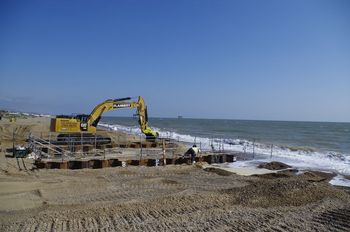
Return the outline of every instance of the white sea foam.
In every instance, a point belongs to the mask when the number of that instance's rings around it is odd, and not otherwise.
[[[334,177],[329,183],[333,185],[340,186],[350,187],[350,181],[349,179],[345,179],[344,176],[340,175],[338,175]]]
[[[257,162],[278,161],[285,163],[301,170],[311,169],[313,170],[328,171],[335,172],[341,175],[350,175],[350,154],[342,154],[334,152],[321,152],[305,149],[291,149],[284,147],[273,146],[272,155],[271,154],[271,147],[272,146],[260,143],[254,143],[251,141],[239,139],[218,139],[220,138],[213,139],[201,137],[196,137],[189,135],[180,134],[175,132],[164,131],[157,128],[152,128],[160,134],[160,137],[168,138],[187,143],[195,143],[200,144],[202,150],[210,150],[213,148],[217,150],[235,151],[252,153],[254,149],[255,154],[259,154],[259,159],[255,159],[254,161],[246,161],[242,163],[237,162],[231,165],[256,165]],[[132,134],[143,135],[138,127],[130,127],[113,124],[100,123],[99,126],[113,130],[120,131]]]

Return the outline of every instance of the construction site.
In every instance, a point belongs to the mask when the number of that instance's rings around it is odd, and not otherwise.
[[[161,138],[157,132],[153,131],[149,125],[147,107],[143,98],[140,95],[135,102],[130,98],[123,98],[111,100],[107,100],[96,106],[89,115],[85,114],[73,116],[60,115],[50,119],[50,130],[37,133],[31,131],[26,135],[25,144],[22,146],[18,146],[17,135],[13,131],[12,140],[12,148],[6,150],[15,158],[24,158],[28,156],[34,159],[35,168],[62,169],[102,168],[119,166],[126,167],[127,165],[138,166],[162,166],[171,164],[175,165],[182,164],[192,164],[196,162],[218,163],[233,162],[235,158],[234,154],[230,154],[221,150],[215,151],[215,150],[198,153],[195,158],[186,153],[186,145],[168,138]],[[119,134],[101,129],[97,129],[98,123],[104,113],[113,110],[123,109],[122,108],[136,109],[136,114],[142,135],[133,135]]]
[[[83,139],[80,141],[70,142],[62,144],[56,140],[52,141],[50,138],[56,134],[50,133],[45,137],[40,137],[30,134],[28,140],[28,146],[33,153],[33,157],[37,168],[62,169],[102,168],[110,167],[142,166],[157,166],[185,164],[192,164],[190,157],[183,155],[184,146],[174,141],[167,139],[161,139],[157,141],[150,142],[141,138],[139,142],[130,140],[122,142],[109,142],[103,145],[97,144],[96,139],[101,133],[94,133],[93,144],[83,144]],[[201,153],[195,158],[195,162],[206,162],[210,164],[216,163],[234,162],[235,158],[234,154],[223,151],[214,151],[210,152],[206,151]],[[66,141],[71,139],[68,137],[60,137]],[[99,140],[100,143],[105,141]]]
[[[105,110],[131,106],[137,109],[137,115],[141,133],[138,135],[98,128],[94,114],[96,107],[90,115],[49,117],[45,116],[33,116],[24,114],[6,115],[0,120],[0,137],[1,141],[0,162],[0,231],[209,231],[349,231],[350,193],[348,188],[335,188],[327,183],[333,174],[308,171],[297,175],[295,169],[272,170],[261,175],[239,175],[224,168],[231,163],[242,159],[249,158],[249,154],[228,152],[223,149],[204,150],[198,143],[198,153],[192,153],[193,143],[186,143],[159,136],[148,123],[146,107],[141,107],[142,99],[135,102],[125,99],[114,101],[108,100],[97,107],[100,116]]]

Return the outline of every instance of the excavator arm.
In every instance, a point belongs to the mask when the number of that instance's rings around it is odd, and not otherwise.
[[[160,135],[156,132],[155,132],[148,126],[148,122],[147,107],[143,98],[143,97],[139,96],[137,102],[131,100],[131,98],[124,98],[111,100],[107,100],[100,104],[95,107],[89,116],[87,122],[89,127],[91,126],[96,127],[103,113],[105,113],[105,112],[122,108],[136,108],[137,110],[138,120],[142,133],[146,135],[149,139],[151,137],[155,138],[159,136]]]

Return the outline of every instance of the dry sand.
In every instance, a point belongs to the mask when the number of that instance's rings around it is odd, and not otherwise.
[[[310,231],[350,231],[350,197],[349,190],[332,187],[319,173],[314,173],[296,176],[290,172],[246,177],[215,169],[205,170],[199,166],[179,165],[169,165],[165,167],[139,167],[69,170],[37,170],[19,171],[15,159],[5,157],[4,152],[0,152],[1,167],[0,178],[0,231],[152,231]],[[33,130],[48,130],[48,120],[44,118],[18,120],[16,130],[23,131],[23,142],[27,132]],[[0,135],[3,149],[10,145],[12,129],[7,122],[0,121]],[[31,160],[25,159],[28,169],[31,167]]]

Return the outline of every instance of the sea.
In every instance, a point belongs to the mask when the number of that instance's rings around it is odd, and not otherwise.
[[[338,174],[336,182],[346,181],[345,176],[350,176],[350,123],[330,122],[312,122],[278,121],[240,120],[216,119],[165,118],[149,118],[149,124],[155,131],[159,132],[161,137],[173,139],[185,143],[189,145],[196,144],[203,150],[219,150],[243,152],[257,154],[256,159],[235,164],[243,166],[256,165],[257,162],[265,162],[269,160],[284,162],[301,170],[306,169],[334,172]],[[100,121],[99,126],[115,130],[142,136],[138,124],[137,118],[127,117],[103,117]]]

